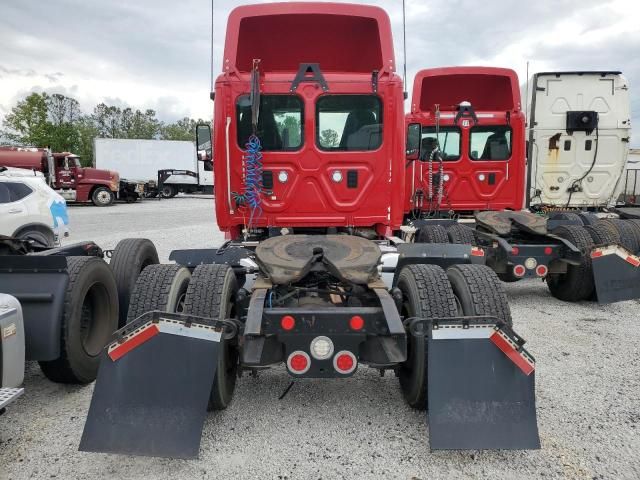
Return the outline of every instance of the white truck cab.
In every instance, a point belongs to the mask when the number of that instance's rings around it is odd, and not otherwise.
[[[621,72],[609,71],[579,72],[545,72],[535,74],[529,84],[528,161],[528,185],[527,204],[531,206],[540,205],[567,208],[583,208],[596,209],[614,206],[623,186],[623,174],[627,160],[631,124],[628,84]]]
[[[69,222],[66,201],[46,184],[42,173],[24,169],[1,167],[0,172],[0,235],[30,240],[39,246],[52,247],[59,243],[61,239],[69,235]]]

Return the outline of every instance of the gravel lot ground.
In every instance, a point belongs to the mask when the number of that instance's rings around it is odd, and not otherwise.
[[[205,425],[199,459],[191,461],[139,458],[81,453],[77,450],[93,387],[62,386],[46,381],[35,362],[27,365],[26,394],[0,420],[0,478],[128,478],[180,479],[185,478],[401,478],[408,479],[467,478],[517,479],[542,478],[600,479],[640,478],[640,410],[639,301],[603,306],[592,304],[566,304],[552,298],[543,283],[531,281],[507,285],[516,329],[529,342],[528,348],[537,358],[537,401],[542,450],[522,452],[429,452],[426,417],[404,405],[396,379],[391,375],[382,378],[374,371],[362,369],[351,380],[297,381],[284,400],[277,400],[291,380],[281,368],[261,373],[258,378],[243,377],[238,384],[234,401],[226,411],[210,415]],[[104,248],[113,248],[120,238],[147,237],[154,241],[164,262],[173,248],[204,247],[219,244],[223,239],[215,224],[212,201],[208,198],[178,198],[105,208],[71,207],[72,241],[93,239]]]

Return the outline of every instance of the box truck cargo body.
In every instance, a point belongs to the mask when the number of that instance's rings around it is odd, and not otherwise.
[[[95,138],[95,160],[97,168],[110,168],[118,171],[122,177],[130,180],[149,181],[156,181],[175,186],[176,193],[180,191],[203,191],[211,194],[213,187],[213,169],[210,161],[203,161],[198,159],[195,143],[191,141],[183,141]],[[161,175],[159,180],[159,171],[173,170],[181,173],[174,176]]]

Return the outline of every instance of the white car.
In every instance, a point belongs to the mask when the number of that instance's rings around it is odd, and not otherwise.
[[[69,232],[68,225],[69,221],[66,203],[63,198],[47,185],[41,173],[22,169],[0,167],[0,235],[31,240],[35,245],[51,247],[58,245],[62,237],[67,237]]]

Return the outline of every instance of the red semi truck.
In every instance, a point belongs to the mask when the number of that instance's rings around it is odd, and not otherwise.
[[[409,135],[405,193],[405,212],[414,215],[424,211],[436,214],[442,211],[467,212],[508,209],[519,210],[524,207],[526,170],[525,151],[525,116],[521,108],[520,92],[517,74],[511,69],[484,67],[449,67],[420,70],[415,78],[410,112],[406,117]],[[435,155],[439,144],[439,155]]]
[[[0,147],[0,166],[12,167],[40,171],[44,174],[48,184],[68,201],[75,202],[91,202],[97,206],[107,206],[115,202],[120,186],[120,178],[117,172],[92,168],[82,167],[78,156],[68,152],[54,153],[48,149],[44,148]]]
[[[198,145],[213,144],[216,185],[216,221],[230,240],[219,248],[174,250],[169,257],[177,263],[150,265],[140,272],[131,291],[127,322],[104,351],[81,443],[80,450],[182,458],[197,457],[206,410],[222,410],[230,404],[239,375],[282,364],[294,379],[321,378],[347,379],[364,367],[396,372],[405,401],[416,409],[429,409],[429,441],[432,449],[540,448],[535,414],[534,361],[513,331],[506,295],[493,270],[476,263],[471,246],[408,244],[393,235],[402,225],[405,172],[402,83],[396,72],[389,16],[377,7],[334,3],[290,2],[238,7],[229,15],[222,72],[215,83],[214,142],[208,125],[198,127]],[[129,265],[142,265],[133,242],[127,257]],[[389,272],[381,266],[385,252],[396,263]]]

